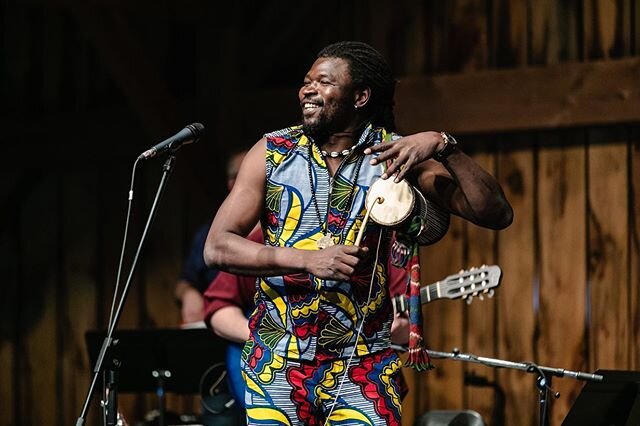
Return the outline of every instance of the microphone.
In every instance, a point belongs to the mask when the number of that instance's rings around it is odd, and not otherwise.
[[[184,145],[198,141],[204,130],[204,126],[200,123],[194,123],[186,126],[176,134],[159,143],[142,153],[138,158],[140,160],[145,160],[164,153],[168,151],[172,153],[176,151]]]

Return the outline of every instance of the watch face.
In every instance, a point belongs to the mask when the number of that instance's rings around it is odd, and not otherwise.
[[[447,143],[453,145],[457,145],[457,140],[451,135],[447,133],[445,133],[445,134],[447,138]]]
[[[445,140],[445,144],[443,148],[440,152],[435,153],[434,158],[435,159],[440,162],[444,161],[452,151],[456,148],[457,142],[454,137],[447,133],[442,132],[442,136]]]

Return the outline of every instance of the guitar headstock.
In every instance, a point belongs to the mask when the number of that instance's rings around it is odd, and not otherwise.
[[[467,270],[462,270],[456,274],[450,275],[438,282],[425,286],[420,289],[420,300],[422,304],[443,298],[456,299],[461,298],[466,300],[467,304],[471,303],[474,297],[476,297],[483,301],[485,295],[490,298],[494,296],[494,289],[500,285],[501,271],[500,267],[496,265],[483,265],[480,267],[474,267]],[[402,313],[408,311],[408,300],[406,295],[399,295],[391,298],[392,305],[395,313]]]
[[[453,299],[461,298],[466,300],[467,304],[471,303],[474,297],[478,297],[482,301],[485,295],[490,298],[494,296],[494,289],[500,285],[501,271],[500,267],[496,265],[481,265],[483,266],[462,270],[456,274],[450,275],[440,282],[440,290],[443,294],[441,296]]]

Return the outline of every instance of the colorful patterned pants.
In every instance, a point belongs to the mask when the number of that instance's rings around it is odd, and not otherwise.
[[[246,385],[245,398],[248,425],[400,425],[401,409],[401,399],[404,391],[401,372],[401,362],[396,353],[391,349],[362,357],[353,357],[345,376],[348,359],[324,361],[303,361],[286,359],[264,348],[248,343],[243,351],[241,364]],[[338,389],[344,376],[344,382],[338,394]],[[332,409],[337,394],[337,402]]]

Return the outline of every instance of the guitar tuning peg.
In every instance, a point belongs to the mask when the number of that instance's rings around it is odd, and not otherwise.
[[[460,275],[464,273],[465,272],[464,269],[460,269],[458,273]]]
[[[463,294],[462,297],[462,299],[467,299],[468,295],[469,294]]]
[[[484,272],[481,272],[480,276],[481,278],[485,278],[487,275],[487,273],[483,271]]]
[[[494,296],[495,292],[492,288],[490,291],[489,289],[488,296],[490,298],[492,298]]]
[[[473,300],[473,296],[466,298],[466,302],[468,306],[469,305],[471,304]]]
[[[482,293],[481,292],[478,296],[478,297],[482,302],[484,299],[484,297]]]
[[[481,266],[481,268],[486,268],[487,266],[487,265],[483,263]]]

